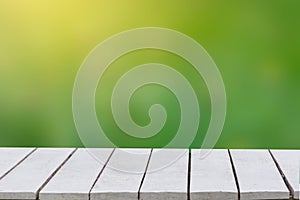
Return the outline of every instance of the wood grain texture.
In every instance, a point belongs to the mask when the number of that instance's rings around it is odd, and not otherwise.
[[[288,199],[290,194],[289,188],[293,189],[295,198],[299,198],[300,151],[282,150],[230,150],[231,160],[227,150],[212,150],[205,159],[200,157],[200,150],[192,150],[190,156],[187,149],[154,149],[151,153],[151,149],[85,149],[63,148],[0,148],[0,192],[0,199],[12,199],[16,200],[25,199],[56,200],[98,200],[102,199],[119,200],[139,199],[148,200],[168,199],[172,200],[195,199],[237,199],[237,187],[233,169],[235,170],[240,192],[240,199]],[[280,173],[284,174],[284,179]]]
[[[102,173],[99,179],[91,192],[91,200],[111,199],[112,200],[123,200],[138,199],[138,191],[146,168],[150,154],[150,149],[134,149],[130,150],[122,149],[116,149],[110,160],[108,164]],[[136,155],[134,160],[130,159],[130,156],[128,156],[128,152]],[[120,169],[112,168],[112,167],[120,166]],[[122,169],[126,169],[130,169],[130,171],[122,171]],[[133,173],[134,170],[137,173]]]
[[[211,150],[209,154],[204,158],[200,157],[200,150],[192,150],[191,163],[191,172],[190,195],[192,200],[218,199],[223,200],[231,200],[238,199],[238,193],[231,164],[229,155],[227,150]]]
[[[75,149],[54,149],[40,148],[34,152],[18,166],[3,178],[0,182],[0,199],[35,199],[37,195],[39,189],[59,166],[63,163],[74,150]]]
[[[39,196],[41,200],[89,200],[89,193],[98,175],[112,152],[113,149],[78,149],[71,158],[67,162],[49,182],[41,191]],[[97,158],[101,158],[101,160],[96,159],[95,156],[97,156]]]
[[[188,184],[188,150],[180,149],[165,149],[161,150],[153,150],[153,153],[149,163],[148,170],[151,172],[146,174],[145,178],[140,191],[140,195],[141,199],[146,200],[169,199],[180,200],[187,199],[188,191],[187,192]],[[172,157],[173,153],[183,152],[182,156],[178,159],[174,161],[160,170],[154,171],[151,169],[156,169],[159,164],[164,162],[167,157]],[[155,155],[155,151],[160,151],[161,153]]]
[[[0,177],[3,178],[6,174],[7,173],[27,156],[35,149],[33,148],[0,148]]]
[[[300,158],[300,151],[298,150],[271,150],[271,151],[279,165],[280,168],[284,174],[287,180],[293,189],[294,191],[294,198],[299,199],[299,178],[300,162],[299,164]]]
[[[240,195],[241,199],[289,199],[289,191],[284,182],[271,156],[267,150],[230,150],[233,160],[234,165],[236,170],[238,180],[241,194]]]

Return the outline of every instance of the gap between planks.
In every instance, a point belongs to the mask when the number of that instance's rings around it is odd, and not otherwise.
[[[70,154],[59,166],[46,180],[43,184],[37,191],[36,196],[36,200],[39,200],[39,196],[40,192],[47,184],[55,175],[63,166],[72,156],[77,150],[79,148],[75,148]]]
[[[227,152],[228,150],[228,154],[230,159],[231,166],[233,173],[235,181],[236,187],[237,187],[238,195],[238,200],[240,200],[240,188],[238,179],[236,171],[233,160],[230,150],[228,148]]]
[[[283,180],[290,192],[290,200],[294,200],[294,190],[288,180],[280,166],[275,157],[272,153],[271,150],[268,150],[269,153],[272,158],[272,159],[274,162],[279,172],[280,173]]]
[[[27,158],[34,152],[38,149],[36,148],[33,149],[33,150],[26,155],[19,161],[11,168],[5,173],[0,177],[0,181],[8,174],[13,170],[19,165]]]
[[[283,171],[280,166],[275,157],[272,153],[270,149],[267,149],[268,153],[271,157],[271,158],[274,163],[276,167],[276,168],[280,174],[282,179],[284,182],[290,194],[289,200],[295,200],[294,194],[294,190],[290,183],[289,182]],[[238,191],[238,200],[242,199],[241,198],[241,194],[239,182],[237,174],[235,167],[234,161],[230,151],[230,149],[228,149],[228,155],[229,153],[230,160],[232,167],[233,172],[236,183],[236,184]]]
[[[190,195],[191,175],[191,149],[189,149],[188,156],[188,175],[187,180],[188,178],[187,187],[187,200],[190,200],[191,199]]]
[[[284,182],[290,193],[290,199],[294,199],[294,191],[291,185],[285,175],[276,159],[270,150],[268,150],[269,154],[271,157]],[[75,152],[76,152],[77,148],[73,150],[73,151],[65,160],[49,177],[39,189],[37,193],[37,198],[35,199],[39,199],[39,194],[40,192],[51,179],[61,168],[72,156]],[[231,154],[230,149],[227,149],[230,159],[231,165],[235,180],[236,185],[238,192],[238,199],[240,199],[240,188],[238,178],[236,172],[234,161]],[[191,165],[191,150],[189,150],[188,161],[188,175],[187,180],[188,178],[187,191],[187,199],[190,200],[190,193]],[[25,156],[9,170],[4,174],[0,177],[0,181],[2,179],[20,164],[33,153],[38,149],[36,148],[35,148]],[[148,169],[149,163],[151,159],[153,149],[152,148],[147,162],[147,163],[144,174],[142,178],[138,192],[138,199],[140,199],[140,190],[142,186]],[[92,190],[95,184],[100,177],[102,173],[113,154],[115,150],[114,148],[104,166],[97,176],[95,181],[89,192],[89,200],[90,198],[90,193]]]
[[[117,148],[114,148],[109,156],[107,160],[104,164],[98,175],[95,180],[90,190],[89,189],[88,198],[90,200],[91,198],[91,192],[95,186],[100,177],[102,173],[106,167],[109,161],[114,153],[116,149]]]
[[[145,171],[142,178],[138,191],[138,200],[140,200],[140,192],[145,178],[148,168],[152,154],[153,150],[153,147],[150,152],[148,160],[146,166]]]

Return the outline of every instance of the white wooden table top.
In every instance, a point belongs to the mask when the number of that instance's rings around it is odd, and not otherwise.
[[[0,148],[0,199],[24,200],[22,199],[59,200],[129,200],[133,199],[150,200],[166,199],[179,200],[191,200],[218,199],[222,200],[237,199],[299,199],[299,189],[300,151],[294,150],[229,150],[223,149],[213,150],[204,158],[200,157],[200,150],[166,149],[159,150],[155,149],[102,149],[48,148]],[[171,164],[159,170],[152,170],[165,161],[173,152],[177,154],[181,152],[182,156]],[[130,173],[114,169],[118,165],[133,169],[140,173]],[[125,151],[138,154],[134,160],[127,157]],[[157,155],[157,151],[163,151]]]

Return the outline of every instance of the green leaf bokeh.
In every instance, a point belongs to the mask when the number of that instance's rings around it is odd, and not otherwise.
[[[111,1],[35,1],[1,0],[0,5],[0,146],[82,146],[74,125],[72,114],[72,88],[77,71],[86,56],[97,44],[114,34],[133,28],[152,26],[168,28],[179,31],[193,38],[201,44],[213,58],[223,77],[226,89],[228,104],[227,117],[223,132],[215,148],[300,148],[300,89],[300,63],[299,59],[300,47],[300,1],[292,0],[280,1],[180,1]],[[135,52],[142,57],[131,61],[146,61],[153,57],[173,65],[183,62],[163,54],[158,57],[157,52]],[[201,106],[204,132],[209,120],[207,92],[199,88],[203,93]],[[160,91],[165,89],[149,87],[135,94],[137,99],[149,90],[157,89]],[[140,105],[139,109],[133,110],[131,115],[139,115],[138,110],[146,110],[147,105]],[[193,144],[195,148],[201,140],[201,134]],[[147,123],[147,119],[143,118],[136,122],[141,124]],[[174,109],[176,122],[179,110]],[[96,97],[97,103],[102,100]],[[163,91],[165,95],[173,96]],[[97,108],[101,111],[100,103]],[[170,131],[177,127],[170,127]],[[176,104],[175,100],[171,103]]]

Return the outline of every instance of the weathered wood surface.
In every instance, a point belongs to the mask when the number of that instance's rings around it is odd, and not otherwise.
[[[148,149],[140,150],[142,149],[129,150],[137,156],[135,160],[128,160],[126,156],[128,152],[117,148],[109,161],[106,167],[99,178],[91,192],[91,200],[111,199],[126,200],[134,199],[138,199],[138,193],[139,189],[147,164],[150,154],[150,150]],[[128,169],[127,171],[125,170],[116,169],[116,167],[123,169]],[[132,171],[136,171],[136,173],[132,173]]]
[[[77,199],[89,199],[89,193],[91,188],[96,180],[97,176],[103,168],[105,163],[109,157],[112,152],[112,149],[78,149],[70,159],[57,173],[41,191],[39,196],[41,200],[61,200],[70,199],[68,200]],[[92,153],[103,158],[103,163],[100,162],[90,154]]]
[[[289,191],[282,178],[271,156],[267,150],[231,150],[233,162],[236,172],[240,190],[240,195],[241,199],[289,199]]]
[[[74,149],[48,149],[38,149],[17,166],[9,173],[0,180],[0,199],[36,199],[39,191],[52,175],[63,163],[70,156]]]
[[[200,150],[168,149],[85,149],[64,148],[0,148],[0,199],[13,200],[29,199],[52,200],[95,200],[106,199],[110,200],[149,199],[170,199],[177,200],[189,199],[193,200],[210,199],[280,199],[299,198],[300,151],[284,150],[213,150],[204,158],[200,156]]]
[[[299,182],[300,174],[299,176],[300,166],[300,151],[298,150],[270,150],[273,155],[280,168],[284,175],[286,180],[292,189],[294,194],[294,199],[299,199]]]
[[[33,152],[36,149],[30,148],[1,148],[0,151],[0,179],[12,170],[15,166],[17,166],[19,162],[23,162],[21,161],[27,157],[25,156],[29,156],[29,154]]]
[[[154,150],[151,157],[149,164],[148,169],[151,172],[146,174],[145,178],[141,187],[140,194],[141,199],[146,200],[171,199],[187,199],[188,189],[188,150],[177,150],[172,149],[168,150],[164,150],[165,156],[161,156],[164,155],[160,153],[155,151],[163,151],[161,150]],[[166,166],[162,166],[160,170],[156,171],[152,170],[157,168],[156,166],[160,165],[166,157],[172,157],[172,154],[178,153],[174,151],[182,151],[183,155],[178,159]]]
[[[230,200],[238,199],[238,192],[230,160],[229,154],[227,150],[214,150],[204,158],[200,157],[200,150],[192,150],[191,159],[191,172],[190,195],[192,200],[194,199],[201,200],[203,199]]]

